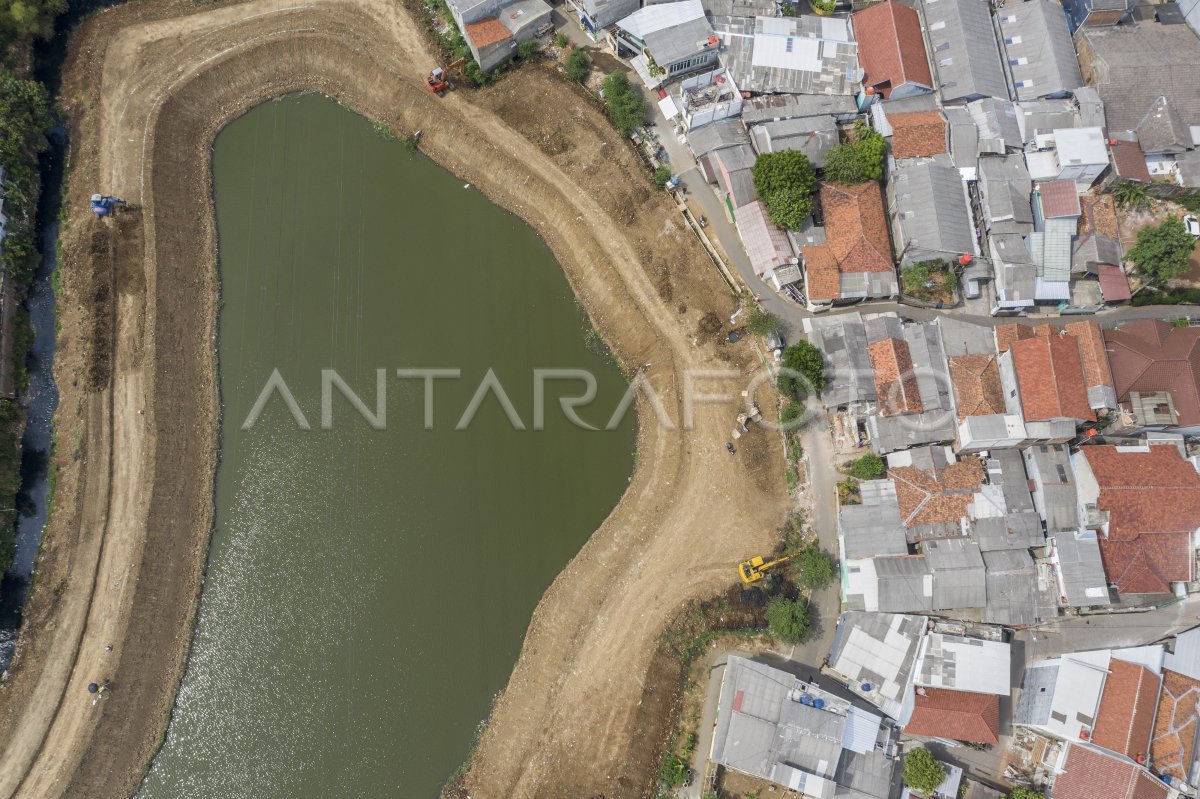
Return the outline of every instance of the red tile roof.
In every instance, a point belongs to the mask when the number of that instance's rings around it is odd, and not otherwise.
[[[1005,323],[996,325],[995,330],[997,349],[1000,354],[1006,352],[1014,341],[1030,338],[1034,335],[1031,326],[1019,323]]]
[[[1145,155],[1137,141],[1110,140],[1110,150],[1116,175],[1125,178],[1150,183],[1151,177],[1146,166]]]
[[[972,354],[949,358],[949,374],[953,389],[958,418],[962,420],[970,416],[1001,414],[1005,413],[1005,403],[996,356],[992,355]]]
[[[984,481],[984,470],[979,457],[967,456],[940,469],[924,469],[913,466],[890,468],[886,475],[894,482],[902,523],[907,527],[957,523],[967,516],[974,497]]]
[[[1179,424],[1184,427],[1200,424],[1200,327],[1176,328],[1162,321],[1147,319],[1128,323],[1103,333],[1118,398],[1122,402],[1128,401],[1130,392],[1151,393],[1162,391],[1169,393],[1179,417]]]
[[[1080,350],[1085,378],[1085,387],[1090,388],[1099,386],[1114,387],[1114,382],[1107,358],[1102,331],[1095,321],[1081,321],[1066,324],[1064,328],[1066,334],[1076,339]]]
[[[496,17],[488,17],[465,25],[465,32],[467,36],[477,49],[482,49],[511,37],[511,33]]]
[[[908,413],[920,413],[923,409],[908,343],[901,339],[887,338],[868,345],[868,351],[872,364],[878,399],[880,415],[887,416]]]
[[[1169,791],[1164,784],[1134,763],[1082,745],[1071,744],[1064,765],[1064,772],[1056,777],[1051,789],[1052,799],[1166,799]]]
[[[1161,682],[1161,678],[1144,666],[1113,658],[1106,677],[1095,724],[1091,734],[1091,743],[1135,759],[1148,757]]]
[[[849,187],[828,183],[821,184],[820,196],[825,222],[826,244],[806,247],[803,251],[806,273],[806,289],[809,299],[815,301],[828,301],[840,297],[840,273],[889,272],[894,270],[888,229],[881,190],[878,183],[869,182]]]
[[[805,284],[808,300],[815,302],[823,302],[837,299],[841,294],[838,263],[828,244],[807,246],[803,250],[803,259],[805,271]]]
[[[1197,755],[1196,746],[1197,734],[1200,729],[1200,680],[1168,670],[1164,670],[1150,753],[1153,771],[1182,781],[1187,778]]]
[[[944,738],[974,743],[997,744],[999,739],[1000,696],[933,688],[922,688],[915,696],[915,706],[910,719],[904,728],[905,732],[912,735]]]
[[[1103,565],[1109,582],[1115,584],[1119,593],[1138,594],[1162,594],[1171,592],[1171,582],[1184,582],[1192,580],[1194,556],[1188,533],[1152,533],[1140,535],[1135,541],[1100,540],[1099,545]]]
[[[856,12],[852,16],[852,23],[858,47],[859,62],[864,71],[863,85],[875,87],[885,99],[889,97],[893,89],[909,82],[932,88],[933,84],[919,19],[916,11],[894,0],[887,1]]]
[[[1078,344],[1073,337],[1053,335],[1036,337],[1012,342],[1010,346],[1019,385],[1020,397],[1025,421],[1034,421],[1065,418],[1093,420],[1095,415],[1089,404],[1085,387],[1083,367]]]
[[[1077,189],[1075,182],[1071,180],[1057,180],[1038,184],[1036,191],[1039,192],[1043,218],[1047,219],[1061,217],[1080,216],[1082,212]]]
[[[947,152],[946,131],[946,123],[941,113],[935,109],[931,110],[889,114],[887,118],[893,132],[892,141],[893,156],[897,158],[918,157],[927,157]]]
[[[1148,446],[1148,451],[1123,451],[1114,446],[1086,446],[1079,449],[1100,488],[1096,505],[1108,513],[1108,536],[1099,543],[1107,578],[1123,593],[1164,593],[1170,591],[1170,582],[1192,580],[1194,569],[1191,535],[1200,527],[1200,475],[1173,445]]]

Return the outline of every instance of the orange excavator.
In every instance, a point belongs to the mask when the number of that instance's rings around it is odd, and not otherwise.
[[[442,67],[435,67],[425,80],[426,85],[429,90],[438,96],[443,96],[445,92],[454,90],[455,86],[449,79],[449,73],[452,71],[462,67],[465,63],[465,58],[460,58],[450,63],[444,70]]]

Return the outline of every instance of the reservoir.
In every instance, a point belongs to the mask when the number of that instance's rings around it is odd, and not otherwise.
[[[516,661],[537,599],[619,500],[633,465],[633,410],[606,431],[628,385],[587,324],[553,255],[528,226],[370,122],[318,95],[269,101],[231,123],[216,139],[213,164],[222,292],[218,352],[223,422],[216,485],[216,521],[189,663],[164,745],[138,794],[145,799],[217,797],[431,797],[469,754],[477,729]],[[535,424],[535,369],[583,370],[595,376],[596,397],[577,412],[589,429],[569,421],[557,398],[584,394],[582,378],[544,380],[544,419]],[[397,370],[446,370],[437,378],[397,377]]]

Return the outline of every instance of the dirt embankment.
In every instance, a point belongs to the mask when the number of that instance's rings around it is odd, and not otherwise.
[[[0,761],[0,796],[124,796],[133,793],[161,739],[186,655],[210,530],[219,410],[213,341],[217,286],[209,162],[211,142],[220,126],[258,102],[287,91],[320,90],[403,133],[421,128],[424,151],[534,226],[553,248],[583,304],[627,365],[642,365],[676,425],[668,430],[643,406],[637,471],[623,500],[539,603],[514,672],[464,777],[472,797],[645,796],[664,734],[673,670],[654,657],[663,626],[687,602],[727,587],[735,560],[766,545],[784,510],[777,438],[761,433],[744,438],[734,458],[723,450],[735,411],[731,404],[696,406],[694,430],[680,427],[688,371],[727,369],[744,376],[759,366],[748,349],[720,347],[700,331],[705,314],[728,315],[733,300],[664,194],[653,190],[639,162],[589,99],[547,67],[528,66],[482,92],[461,91],[439,100],[423,90],[422,76],[435,63],[424,24],[394,0],[257,0],[247,3],[137,2],[98,14],[75,39],[64,89],[72,130],[69,220],[64,233],[62,332],[56,375],[63,394],[58,414],[58,494],[19,660],[0,696],[0,727],[7,732]],[[89,219],[86,196],[96,189],[127,198],[139,209],[106,224]],[[707,378],[695,391],[740,393],[745,377]],[[111,678],[113,697],[93,706],[85,685]]]

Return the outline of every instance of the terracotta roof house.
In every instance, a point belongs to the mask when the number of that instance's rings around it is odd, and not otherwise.
[[[1099,750],[1076,744],[1071,744],[1063,766],[1063,772],[1057,776],[1051,787],[1051,796],[1055,799],[1165,799],[1170,794],[1166,785],[1132,761],[1115,757],[1104,753]]]
[[[1186,582],[1194,578],[1195,555],[1192,540],[1200,525],[1200,475],[1174,445],[1161,444],[1141,447],[1083,446],[1074,459],[1080,503],[1089,516],[1088,525],[1098,527],[1104,535],[1099,544],[1108,580],[1123,594],[1157,594],[1170,592],[1172,582]]]
[[[803,249],[806,294],[810,305],[826,305],[836,301],[894,297],[898,289],[881,189],[877,183],[869,182],[850,187],[827,183],[821,184],[820,198],[825,220],[825,243],[812,245]]]
[[[1055,180],[1038,184],[1036,190],[1040,198],[1040,211],[1043,219],[1071,217],[1078,217],[1082,215],[1082,211],[1077,187],[1074,180]]]
[[[919,17],[915,10],[894,0],[888,0],[853,13],[852,23],[858,50],[859,63],[864,72],[863,85],[874,90],[884,98],[899,98],[931,92],[933,84]]]
[[[516,48],[516,42],[508,28],[495,17],[487,17],[464,25],[465,38],[482,71],[490,71],[510,59]]]
[[[1180,781],[1188,781],[1198,759],[1197,743],[1200,726],[1200,680],[1169,670],[1164,669],[1150,752],[1152,767],[1156,772]]]
[[[1134,415],[1136,426],[1176,430],[1191,434],[1200,432],[1200,327],[1177,328],[1159,320],[1148,319],[1131,322],[1103,332],[1105,347],[1114,381],[1116,394],[1121,406]]]
[[[1034,333],[1030,326],[1019,323],[1003,323],[995,325],[995,334],[997,349],[999,353],[1007,352],[1014,341],[1033,337]]]
[[[1074,337],[1060,335],[1036,336],[1011,342],[1008,351],[1001,356],[1001,372],[1006,394],[1015,390],[1019,393],[1011,399],[1018,402],[1023,419],[1027,422],[1035,422],[1068,419],[1078,422],[1095,420],[1095,414],[1088,401],[1083,365],[1079,347]]]
[[[1145,160],[1145,154],[1136,140],[1114,139],[1109,139],[1109,146],[1114,174],[1118,177],[1148,183],[1151,179]]]
[[[875,379],[880,414],[885,416],[909,413],[920,413],[923,409],[908,343],[904,339],[889,338],[869,344],[868,348]]]
[[[1066,334],[1077,341],[1081,356],[1089,404],[1094,409],[1112,410],[1117,407],[1115,385],[1105,348],[1102,330],[1095,321],[1081,321],[1066,324],[1063,329]]]
[[[968,517],[974,495],[984,483],[984,469],[979,457],[970,456],[944,465],[911,465],[889,468],[887,475],[895,484],[901,522],[909,531],[910,539],[923,539],[926,531],[935,528],[954,529],[959,527],[962,519]]]
[[[947,152],[946,129],[946,121],[939,110],[931,110],[889,114],[887,119],[892,131],[892,153],[895,158],[928,157]]]
[[[984,416],[1005,413],[1005,404],[996,355],[970,354],[949,358],[949,369],[957,415],[960,421],[971,416]]]
[[[937,688],[918,688],[915,697],[915,705],[910,719],[903,729],[910,735],[944,738],[972,743],[997,744],[999,739],[1000,696],[994,695],[973,693]]]
[[[1091,743],[1135,760],[1140,758],[1144,763],[1148,756],[1162,678],[1145,666],[1114,658],[1109,664],[1109,673],[1105,681],[1095,724],[1091,733]]]

